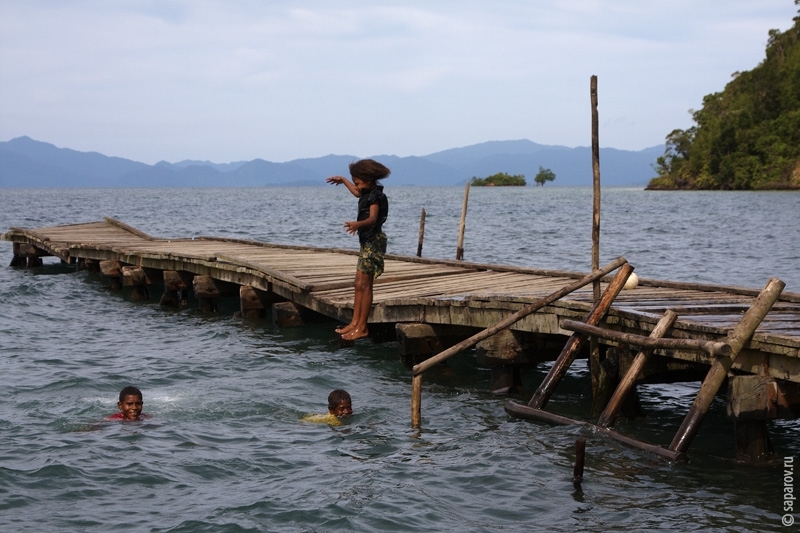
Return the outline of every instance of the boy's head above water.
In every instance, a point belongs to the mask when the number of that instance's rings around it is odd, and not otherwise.
[[[143,411],[143,397],[141,392],[138,388],[131,386],[127,386],[120,391],[119,398],[117,405],[122,415],[123,420],[138,420]]]
[[[344,417],[352,414],[352,407],[351,398],[348,392],[338,388],[330,393],[328,399],[328,405],[329,413],[337,417]]]

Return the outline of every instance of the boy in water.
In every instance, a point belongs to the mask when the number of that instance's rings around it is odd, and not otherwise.
[[[127,386],[120,391],[117,406],[120,412],[111,415],[105,420],[113,420],[136,421],[140,420],[151,417],[149,415],[142,413],[143,407],[143,397],[141,391],[137,388],[133,386]]]
[[[383,272],[387,241],[387,237],[382,231],[382,226],[388,215],[388,200],[383,192],[383,186],[378,184],[378,180],[388,177],[391,171],[380,163],[371,159],[364,159],[350,164],[349,169],[353,182],[341,176],[328,177],[326,181],[335,185],[344,184],[351,193],[359,199],[357,220],[343,223],[346,231],[352,235],[358,233],[360,244],[360,249],[354,285],[353,317],[349,324],[336,330],[343,340],[352,341],[368,336],[367,323],[372,304],[374,279]]]
[[[331,425],[342,425],[341,419],[352,414],[352,404],[350,395],[347,391],[340,389],[336,389],[329,394],[328,399],[328,413],[321,415],[307,415],[303,417],[303,421],[314,422],[327,423]]]

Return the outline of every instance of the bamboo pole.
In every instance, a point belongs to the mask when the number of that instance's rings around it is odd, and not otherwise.
[[[593,75],[590,82],[590,92],[592,112],[592,158],[593,180],[593,213],[592,236],[592,270],[599,268],[600,220],[601,195],[600,180],[599,147],[599,121],[597,107],[598,103],[597,92],[597,76]],[[600,286],[598,281],[593,285],[595,302],[600,299]]]
[[[462,209],[458,241],[456,259],[461,261],[463,258],[463,247],[465,228],[465,224],[467,209],[470,184],[468,181],[465,188]]]
[[[765,287],[737,325],[729,334],[727,338],[732,350],[731,356],[718,358],[711,367],[689,411],[669,447],[670,450],[685,453],[688,449],[700,426],[713,400],[727,375],[734,361],[738,355],[777,300],[786,284],[777,278],[771,278]]]
[[[558,383],[574,360],[582,343],[586,339],[586,335],[581,333],[574,333],[568,340],[552,367],[550,371],[530,400],[528,406],[537,409],[542,409],[546,404]],[[586,324],[594,325],[602,319],[621,290],[629,276],[633,271],[633,266],[627,263],[621,266],[601,297],[600,301],[595,304],[585,319]]]
[[[582,437],[578,437],[575,444],[576,452],[576,460],[573,472],[573,483],[575,488],[577,488],[581,485],[583,478],[585,459],[585,450],[586,440]]]
[[[419,374],[502,330],[507,328],[523,318],[546,306],[551,304],[570,293],[606,275],[616,269],[628,264],[624,258],[620,257],[599,270],[590,274],[535,302],[518,311],[509,317],[461,342],[414,366],[413,375]]]
[[[533,408],[508,400],[505,405],[505,410],[511,415],[530,420],[536,420],[558,425],[582,425],[602,435],[637,449],[661,456],[673,462],[684,459],[683,453],[641,441],[621,434],[611,429],[595,426],[591,424],[548,412],[541,409]]]
[[[604,427],[612,426],[623,403],[634,386],[637,377],[643,368],[653,351],[651,347],[639,352],[632,363],[631,366],[617,387],[606,407],[599,417],[597,425]],[[659,321],[650,334],[650,338],[662,338],[674,323],[678,315],[673,310],[668,310]]]
[[[698,339],[656,338],[651,336],[647,337],[633,334],[608,330],[573,320],[562,320],[559,325],[561,328],[615,341],[640,347],[655,349],[682,349],[702,351],[714,356],[729,356],[732,352],[732,348],[728,343]]]
[[[411,416],[412,428],[418,429],[421,425],[421,400],[422,378],[422,374],[415,374],[412,378],[412,389],[411,412]]]
[[[591,270],[599,268],[600,244],[600,217],[601,199],[599,149],[599,128],[597,86],[597,76],[593,75],[590,79],[591,118],[592,138],[593,201]],[[593,398],[597,398],[597,392],[600,386],[600,351],[598,339],[590,336],[590,372]],[[593,284],[593,296],[595,304],[600,300],[601,289],[599,280]]]
[[[426,217],[426,212],[424,208],[422,208],[421,212],[417,251],[416,257],[422,257],[422,252],[424,236],[425,221]]]

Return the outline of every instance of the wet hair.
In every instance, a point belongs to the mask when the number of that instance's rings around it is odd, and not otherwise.
[[[389,168],[374,160],[370,159],[364,159],[354,162],[349,165],[350,176],[364,181],[375,182],[380,179],[384,179],[389,176],[391,172]]]
[[[331,411],[337,407],[342,401],[351,401],[351,397],[347,391],[340,389],[336,389],[329,394],[328,399],[328,407]]]
[[[120,402],[124,401],[125,397],[132,395],[138,396],[139,400],[143,398],[142,392],[136,387],[132,386],[126,386],[120,391],[119,396],[119,400]]]

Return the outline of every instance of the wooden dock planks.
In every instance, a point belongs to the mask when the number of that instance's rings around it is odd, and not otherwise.
[[[295,294],[298,301],[338,318],[352,306],[353,280],[357,258],[356,251],[269,244],[243,240],[206,237],[195,239],[161,239],[152,237],[113,219],[102,221],[34,229],[11,228],[2,236],[3,240],[34,245],[38,249],[70,262],[80,259],[117,259],[124,263],[168,270],[174,269],[209,275],[227,281],[263,278],[263,286],[276,283],[285,294]],[[387,322],[408,320],[411,316],[435,316],[437,321],[448,320],[481,327],[482,322],[498,319],[566,285],[582,274],[397,256],[389,255],[386,262],[384,274],[375,280],[374,319]],[[677,335],[721,338],[736,324],[758,290],[643,280],[637,288],[623,291],[616,300],[607,320],[609,327],[646,335],[666,309],[673,309],[680,315],[675,327]],[[789,293],[783,295],[758,329],[751,344],[751,359],[772,355],[791,358],[790,362],[778,366],[794,368],[792,379],[800,382],[800,295]],[[592,289],[587,286],[542,312],[552,318],[528,318],[518,327],[552,329],[553,316],[577,318],[592,306]],[[744,366],[753,364],[746,351],[742,359]],[[466,313],[475,315],[468,319],[457,315]],[[451,308],[444,314],[434,308]]]

